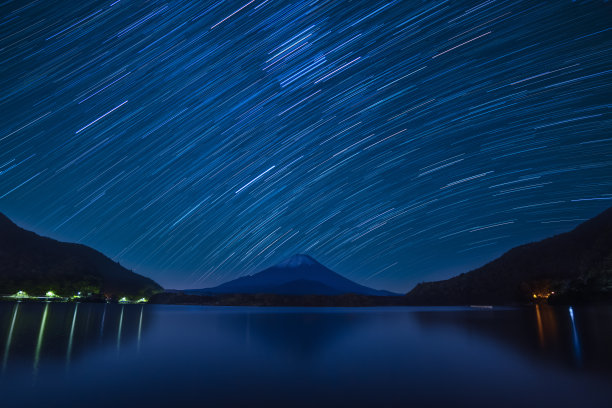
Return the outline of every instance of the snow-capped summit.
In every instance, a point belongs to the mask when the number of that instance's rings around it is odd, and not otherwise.
[[[280,267],[286,267],[293,268],[305,265],[306,266],[310,266],[318,264],[318,262],[308,255],[304,254],[296,254],[280,262],[277,266]]]
[[[249,293],[272,294],[315,295],[332,295],[352,293],[370,295],[393,295],[393,293],[374,289],[361,285],[346,278],[329,269],[308,255],[302,254],[296,254],[277,264],[255,274],[238,278],[213,288],[190,290],[185,292],[194,294],[217,293]]]

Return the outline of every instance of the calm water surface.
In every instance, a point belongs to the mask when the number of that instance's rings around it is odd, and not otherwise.
[[[464,308],[276,308],[34,303],[0,303],[0,347],[1,365],[0,398],[3,406],[120,406],[351,406],[461,406],[480,407],[505,406],[612,407],[612,308],[555,308],[547,307],[483,310]]]

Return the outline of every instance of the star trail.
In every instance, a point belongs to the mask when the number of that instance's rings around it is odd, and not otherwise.
[[[489,261],[511,247],[566,231],[612,205],[612,5],[602,1],[327,1],[37,1],[4,1],[0,7],[0,210],[26,228],[57,239],[85,243],[168,288],[197,288],[211,286],[259,270],[295,253],[307,253],[346,277],[379,288],[405,292],[420,281],[445,278]]]

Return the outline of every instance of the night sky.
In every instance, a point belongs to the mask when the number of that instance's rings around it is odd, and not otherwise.
[[[2,1],[0,16],[0,210],[22,226],[53,238],[87,244],[169,288],[208,287],[265,268],[295,253],[307,253],[348,278],[375,288],[406,291],[420,281],[445,278],[485,263],[514,246],[566,231],[612,205],[612,4],[598,1],[313,1],[38,1]]]

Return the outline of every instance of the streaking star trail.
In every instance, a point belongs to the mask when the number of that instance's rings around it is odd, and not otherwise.
[[[14,1],[0,4],[0,210],[25,227],[55,238],[90,245],[168,288],[208,287],[261,269],[295,253],[307,253],[352,280],[392,291],[406,291],[420,281],[446,278],[487,262],[513,246],[564,232],[612,205],[612,141],[610,137],[612,89],[612,5],[602,1],[351,1],[103,1]]]

